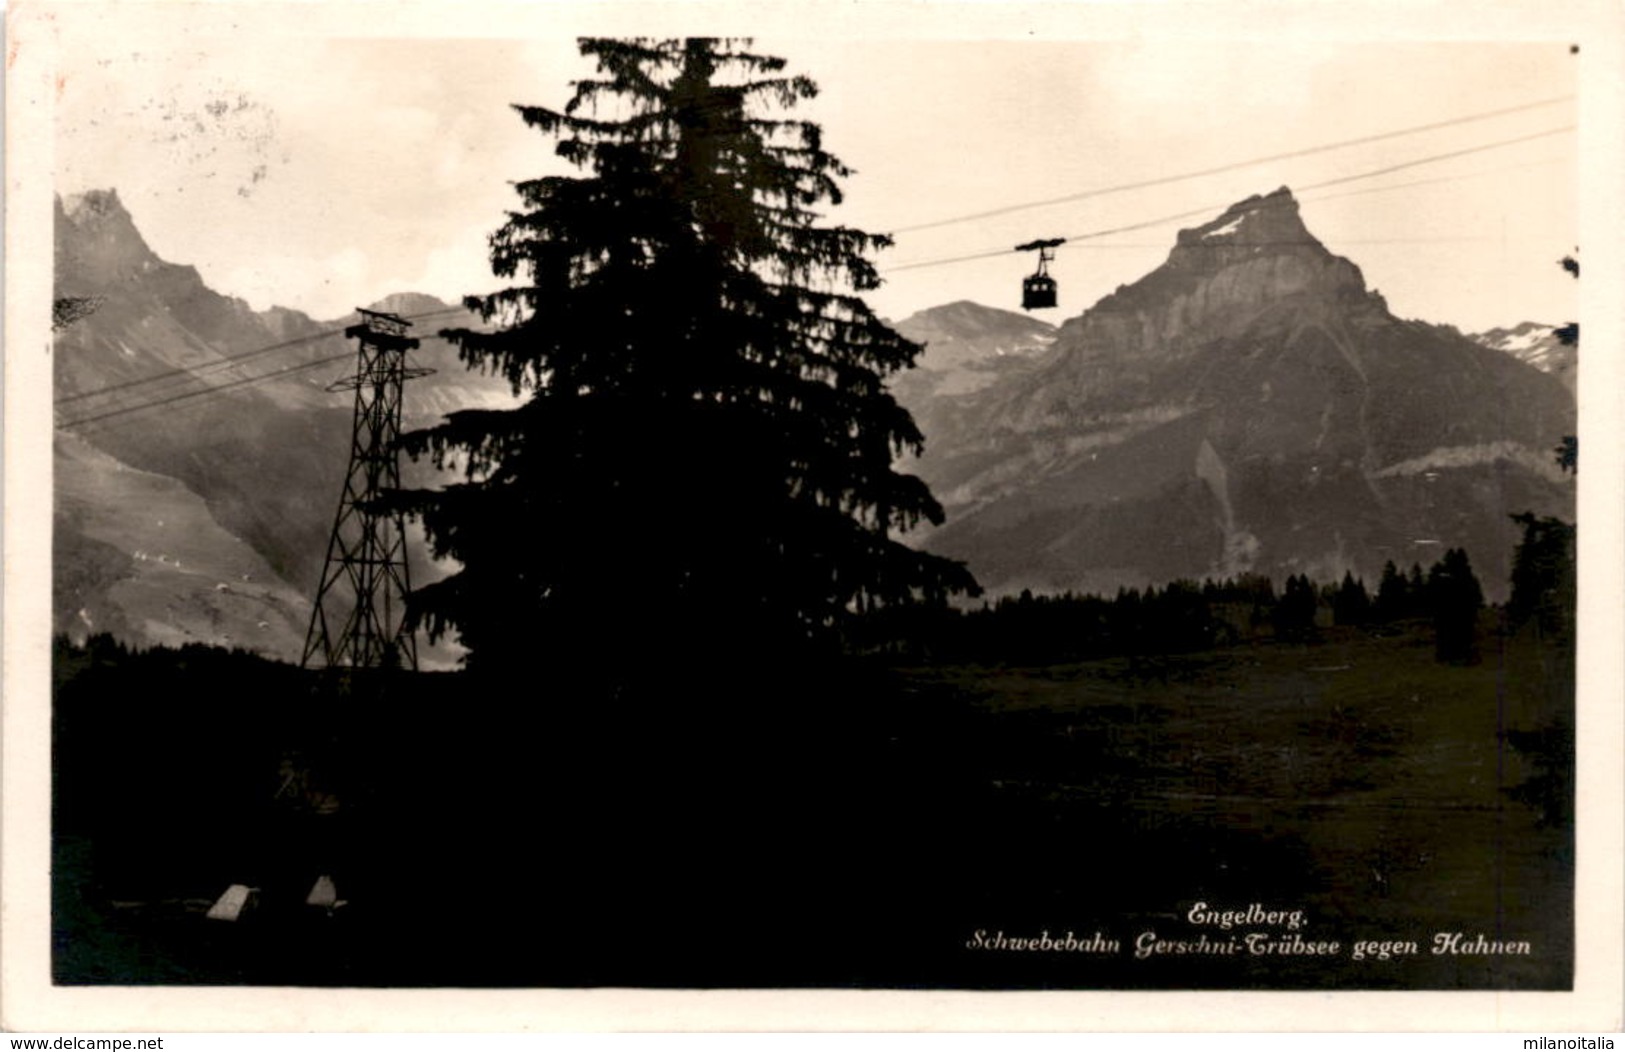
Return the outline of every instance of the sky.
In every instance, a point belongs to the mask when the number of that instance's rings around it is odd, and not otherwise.
[[[1249,195],[1294,187],[1310,230],[1334,251],[1355,261],[1397,314],[1477,330],[1529,320],[1560,323],[1576,316],[1576,285],[1555,263],[1577,247],[1577,59],[1562,42],[1357,43],[1342,38],[1164,35],[1143,19],[1126,38],[965,39],[942,33],[798,31],[782,17],[756,34],[756,50],[782,56],[822,88],[798,113],[823,125],[825,146],[855,170],[827,221],[897,236],[876,259],[887,284],[868,298],[888,318],[959,299],[1015,309],[1030,254],[945,263],[1043,237],[1068,237],[1053,266],[1062,304],[1037,315],[1057,323],[1160,264],[1181,226],[1195,226]],[[573,25],[529,22],[525,32],[503,39],[476,23],[410,37],[376,21],[323,26],[194,18],[165,33],[111,5],[60,25],[52,186],[61,194],[115,187],[153,249],[168,261],[195,265],[211,287],[263,309],[276,303],[328,319],[397,291],[421,291],[450,299],[498,287],[486,263],[486,238],[517,203],[510,182],[565,170],[549,138],[523,125],[510,103],[563,106],[571,80],[594,72],[575,51]],[[1072,196],[1066,203],[1012,210],[1012,206]],[[997,216],[911,229],[999,209]],[[1301,156],[1255,165],[1247,161],[1310,150]]]

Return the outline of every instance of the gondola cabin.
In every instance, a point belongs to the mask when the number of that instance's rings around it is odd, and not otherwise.
[[[1022,305],[1025,310],[1052,308],[1057,305],[1056,286],[1054,279],[1045,274],[1035,274],[1023,279]]]
[[[1023,280],[1022,305],[1025,310],[1052,308],[1057,306],[1057,283],[1047,272],[1047,264],[1054,258],[1053,249],[1063,243],[1065,238],[1053,238],[1033,241],[1016,246],[1016,251],[1037,251],[1039,255],[1038,266],[1034,273]]]

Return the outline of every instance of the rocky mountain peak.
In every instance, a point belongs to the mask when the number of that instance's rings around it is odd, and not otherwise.
[[[1181,231],[1178,235],[1176,250],[1197,245],[1245,247],[1287,247],[1301,245],[1321,246],[1303,223],[1298,203],[1288,188],[1282,187],[1267,195],[1255,195],[1230,206],[1218,217],[1198,227]]]
[[[1311,308],[1314,303],[1382,308],[1381,299],[1368,292],[1358,266],[1332,253],[1307,230],[1292,192],[1284,187],[1266,195],[1254,195],[1228,207],[1216,219],[1180,232],[1166,262],[1136,282],[1118,288],[1081,317],[1064,323],[1062,342],[1088,350],[1114,347],[1135,355],[1179,354],[1189,332],[1208,336],[1249,326],[1265,308],[1277,313],[1290,300]]]
[[[97,189],[56,198],[57,269],[59,281],[71,286],[67,291],[77,293],[95,290],[91,286],[102,286],[138,271],[149,270],[162,263],[145,241],[116,191],[112,189]]]
[[[1298,202],[1286,186],[1271,193],[1251,196],[1230,206],[1216,218],[1199,226],[1180,231],[1165,266],[1171,270],[1215,276],[1227,269],[1261,260],[1290,261],[1304,277],[1314,276],[1317,284],[1324,282],[1363,290],[1364,280],[1356,266],[1330,253],[1304,224]],[[1265,264],[1280,269],[1280,262]]]
[[[90,223],[121,219],[126,222],[130,221],[129,213],[118,196],[116,189],[95,189],[67,196],[62,201],[66,217],[77,225],[84,226]]]
[[[1443,327],[1399,320],[1366,287],[1358,266],[1328,250],[1310,233],[1289,190],[1238,201],[1215,218],[1180,233],[1166,262],[1062,325],[1049,349],[939,410],[917,409],[928,443],[918,469],[948,511],[947,524],[924,539],[935,552],[965,560],[990,592],[1101,591],[1185,578],[1306,573],[1326,581],[1351,571],[1373,581],[1386,560],[1427,564],[1451,546],[1469,550],[1489,589],[1504,588],[1511,549],[1505,524],[1516,511],[1568,515],[1573,487],[1554,463],[1549,449],[1573,427],[1573,398],[1559,383],[1503,352],[1534,344],[1535,328],[1507,334],[1495,352]]]
[[[314,584],[318,581],[349,452],[354,399],[327,386],[354,368],[356,345],[341,333],[355,315],[324,324],[287,307],[262,311],[210,289],[194,268],[155,256],[115,191],[99,190],[55,200],[55,297],[94,296],[95,311],[54,334],[52,361],[58,395],[74,398],[58,411],[56,542],[59,580],[54,620],[57,631],[110,631],[141,645],[203,641],[243,646],[297,661]],[[418,318],[416,364],[433,371],[403,392],[403,413],[408,429],[467,408],[510,408],[515,398],[506,380],[465,369],[453,346],[435,335],[441,327],[470,323],[461,312]],[[447,310],[449,305],[420,293],[401,293],[374,300],[373,308],[412,316]],[[402,463],[412,484],[436,479],[428,465]],[[414,571],[433,564],[428,552],[417,546]],[[115,410],[116,426],[83,426]]]
[[[367,310],[396,314],[410,320],[419,316],[443,312],[453,305],[434,296],[416,292],[403,292],[388,295],[372,303],[365,305]],[[432,332],[442,319],[430,317],[425,325],[425,331]]]

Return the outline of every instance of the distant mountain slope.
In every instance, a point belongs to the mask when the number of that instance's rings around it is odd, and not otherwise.
[[[960,301],[915,313],[892,325],[900,334],[925,346],[914,368],[893,376],[889,381],[892,392],[913,415],[930,445],[953,440],[967,406],[974,404],[974,395],[991,385],[1030,368],[1055,343],[1055,327],[1023,314]]]
[[[254,548],[219,527],[203,500],[175,479],[129,467],[68,433],[56,435],[54,540],[56,564],[54,630],[78,639],[103,630],[138,645],[179,645],[191,642],[240,647],[298,659],[309,615],[309,599],[278,577]]]
[[[1578,349],[1572,345],[1566,345],[1556,336],[1556,326],[1527,321],[1510,328],[1495,328],[1482,333],[1473,334],[1470,338],[1484,346],[1506,353],[1542,371],[1558,378],[1573,392],[1576,388],[1578,377]]]
[[[924,383],[932,395],[959,395],[977,390],[994,381],[1005,367],[1033,359],[1055,342],[1055,326],[1019,313],[987,307],[968,301],[958,301],[916,313],[892,325],[901,335],[926,346],[915,367],[901,377],[916,383]]]
[[[1094,590],[1248,571],[1333,578],[1349,568],[1373,582],[1384,560],[1430,563],[1448,546],[1466,546],[1491,597],[1504,595],[1516,511],[1572,516],[1574,483],[1553,465],[1550,448],[1575,429],[1574,398],[1556,378],[1444,327],[1394,318],[1351,261],[1331,255],[1303,226],[1296,203],[1286,190],[1241,202],[1207,224],[1181,232],[1165,264],[1056,329],[1023,315],[960,302],[916,314],[896,326],[927,345],[919,367],[890,381],[927,436],[926,456],[914,465],[948,508],[948,524],[917,539],[968,563],[991,591]],[[206,288],[193,269],[158,260],[110,190],[58,203],[56,295],[90,297],[96,311],[58,333],[54,347],[57,390],[56,623],[60,630],[110,629],[137,641],[222,640],[296,660],[350,446],[350,396],[326,390],[354,358],[340,319],[323,323],[283,308],[260,312]],[[419,317],[417,361],[438,371],[406,389],[408,427],[462,407],[511,404],[505,383],[467,372],[435,330],[471,319],[434,299],[403,294],[380,306]],[[418,540],[414,574],[434,574]],[[195,399],[199,376],[219,391]],[[287,369],[262,383],[232,384]]]
[[[1373,581],[1385,560],[1431,563],[1448,546],[1466,546],[1492,597],[1505,594],[1513,511],[1572,514],[1573,486],[1553,464],[1549,449],[1574,426],[1574,400],[1557,380],[1443,327],[1394,318],[1351,261],[1330,254],[1303,226],[1296,201],[1286,189],[1238,203],[1207,224],[1180,233],[1165,264],[1062,325],[1052,349],[1033,364],[963,398],[954,417],[929,432],[920,471],[949,509],[949,523],[920,539],[935,551],[965,560],[995,594],[1023,589],[1111,591],[1121,586],[1251,572],[1332,579],[1349,569]]]
[[[318,580],[349,454],[353,394],[327,390],[330,382],[352,370],[357,345],[341,333],[357,316],[322,322],[283,307],[262,312],[207,288],[193,268],[162,261],[150,250],[114,191],[95,191],[56,202],[56,297],[85,297],[95,310],[56,334],[53,346],[57,425],[75,441],[58,445],[57,464],[73,486],[58,488],[60,552],[78,551],[98,567],[151,546],[151,538],[117,535],[112,462],[176,485],[147,485],[137,503],[197,501],[216,530],[247,545],[280,581],[307,598]],[[504,381],[467,372],[451,347],[433,335],[439,328],[474,324],[473,316],[430,297],[405,294],[375,305],[418,317],[416,332],[423,344],[412,358],[435,373],[407,385],[403,405],[407,428],[430,422],[457,408],[510,404],[512,397]],[[189,508],[164,520],[194,522],[196,529],[172,534],[169,553],[188,565],[207,563],[203,550],[215,546],[212,530]],[[159,638],[148,604],[122,615],[137,639]],[[297,661],[300,647],[248,632],[263,652]],[[58,575],[69,579],[75,572],[66,553],[58,558]],[[77,616],[77,609],[58,604],[58,626]],[[130,595],[128,587],[109,586],[101,598]],[[417,480],[433,477],[429,468],[408,465]],[[85,515],[62,517],[71,498]],[[419,545],[421,574],[434,573]],[[75,521],[97,521],[95,530],[75,530]],[[193,623],[177,611],[172,629]],[[106,608],[106,623],[119,623],[119,612]],[[108,483],[108,496],[95,495],[100,483]],[[190,584],[166,574],[178,588]]]

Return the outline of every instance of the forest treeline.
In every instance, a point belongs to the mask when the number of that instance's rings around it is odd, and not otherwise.
[[[1339,582],[1313,582],[1304,574],[1290,575],[1278,586],[1268,575],[1246,574],[1219,580],[1177,580],[1161,586],[1119,589],[1115,595],[1019,593],[971,608],[919,603],[878,607],[848,623],[844,651],[901,662],[1044,665],[1120,656],[1186,653],[1260,641],[1315,644],[1335,629],[1358,629],[1374,634],[1431,633],[1439,660],[1455,663],[1476,661],[1481,614],[1488,609],[1503,632],[1529,631],[1558,646],[1572,646],[1575,628],[1575,525],[1526,513],[1512,517],[1524,530],[1513,556],[1510,597],[1504,605],[1490,606],[1465,549],[1451,549],[1425,570],[1419,561],[1404,571],[1390,560],[1373,587],[1347,571]],[[78,646],[57,638],[57,671],[75,668],[71,656],[116,660],[130,657],[130,649],[103,633]],[[623,633],[617,644],[634,654],[640,641]],[[214,649],[194,644],[177,653],[197,655]]]
[[[1043,665],[1110,657],[1181,653],[1266,640],[1297,643],[1319,642],[1329,629],[1346,628],[1378,633],[1431,633],[1438,660],[1455,663],[1476,661],[1480,614],[1487,609],[1482,586],[1464,549],[1452,548],[1427,569],[1417,562],[1405,571],[1389,560],[1374,586],[1347,571],[1339,582],[1314,582],[1305,574],[1290,575],[1279,587],[1268,575],[1248,574],[1217,580],[1177,580],[1164,585],[1121,589],[1113,596],[1082,594],[1035,595],[1029,590],[969,610],[945,605],[891,608],[873,613],[851,637],[855,649],[906,661]],[[1574,598],[1574,527],[1559,520],[1515,515],[1525,533],[1514,554],[1511,597],[1503,607],[1493,608],[1506,631],[1529,629],[1557,642],[1572,642]]]

